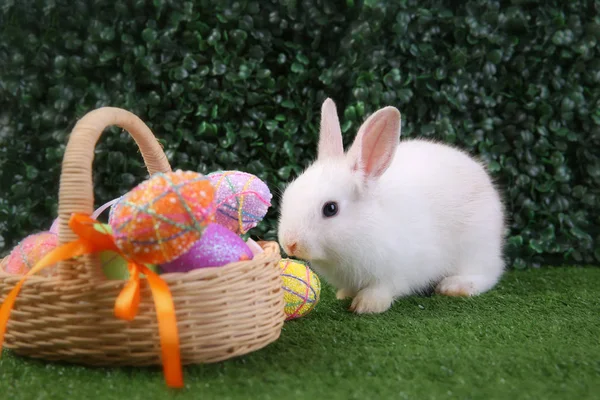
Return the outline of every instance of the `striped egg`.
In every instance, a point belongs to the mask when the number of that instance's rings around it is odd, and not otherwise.
[[[215,188],[215,203],[217,208],[215,216],[215,222],[226,227],[237,234],[244,234],[256,226],[265,216],[271,204],[272,195],[267,185],[257,177],[249,173],[237,171],[221,171],[212,173],[207,176]]]
[[[141,263],[154,264],[161,264],[175,259],[189,250],[202,235],[205,228],[214,219],[214,190],[209,180],[200,173],[179,170],[174,172],[155,174],[123,196],[114,204],[109,219],[116,245],[129,257]]]

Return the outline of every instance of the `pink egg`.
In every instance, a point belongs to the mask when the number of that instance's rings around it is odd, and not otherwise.
[[[45,231],[28,236],[23,240],[11,251],[4,269],[6,273],[15,274],[26,274],[33,266],[58,245],[58,236],[52,232]],[[54,275],[56,268],[49,267],[42,270],[38,275],[47,276]]]
[[[241,237],[224,227],[215,223],[211,223],[206,228],[201,238],[186,253],[174,260],[161,265],[161,269],[164,273],[175,272],[187,272],[191,270],[199,268],[224,266],[229,263],[238,261],[249,260],[253,258],[253,253]]]
[[[260,245],[250,238],[248,238],[246,242],[248,246],[254,255],[260,254],[264,252],[263,248]]]
[[[267,185],[257,177],[251,174],[239,171],[223,171],[210,173],[207,177],[215,188],[215,202],[217,206],[217,211],[215,215],[215,222],[220,224],[232,231],[239,234],[244,234],[256,226],[264,217],[269,209],[272,196]]]
[[[58,235],[59,231],[59,218],[56,218],[53,222],[50,228],[49,232],[54,234]]]

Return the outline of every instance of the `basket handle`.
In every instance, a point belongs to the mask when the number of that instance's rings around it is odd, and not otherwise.
[[[67,144],[63,160],[60,182],[58,211],[59,215],[59,243],[63,244],[78,239],[68,225],[72,213],[84,213],[90,215],[94,212],[94,199],[92,173],[92,166],[96,144],[104,130],[111,125],[115,125],[128,131],[138,145],[147,168],[150,175],[159,172],[170,172],[171,168],[162,147],[146,124],[134,114],[121,108],[109,107],[102,107],[88,113],[79,120],[74,127]],[[59,262],[59,280],[70,280],[78,278],[94,279],[102,276],[93,256],[85,256],[85,264],[71,260]]]

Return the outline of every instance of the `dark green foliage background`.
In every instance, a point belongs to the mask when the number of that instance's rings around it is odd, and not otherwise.
[[[321,101],[328,95],[336,100],[347,145],[366,116],[384,105],[396,105],[403,113],[403,136],[435,138],[461,146],[485,159],[503,191],[509,211],[510,225],[507,253],[514,268],[562,263],[597,263],[600,259],[600,106],[599,2],[590,1],[449,1],[445,0],[331,1],[167,1],[3,0],[0,6],[0,232],[4,254],[23,236],[49,226],[55,214],[60,165],[67,137],[76,120],[91,109],[106,105],[123,107],[142,117],[161,140],[173,166],[205,173],[221,169],[240,169],[259,175],[276,193],[286,181],[297,175],[314,158]],[[129,190],[146,176],[139,154],[126,133],[111,128],[98,145],[93,169],[98,205]],[[276,200],[268,219],[253,233],[261,238],[274,239],[278,204]]]

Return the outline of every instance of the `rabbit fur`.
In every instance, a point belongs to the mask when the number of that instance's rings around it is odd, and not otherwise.
[[[396,298],[414,294],[434,285],[436,293],[451,296],[474,296],[487,291],[496,285],[504,270],[503,250],[505,222],[504,209],[500,195],[484,165],[463,151],[447,145],[422,139],[400,140],[401,118],[399,111],[393,107],[385,107],[372,114],[361,126],[349,150],[344,152],[340,126],[334,102],[329,98],[322,104],[318,158],[296,179],[287,186],[282,197],[277,240],[288,255],[307,260],[315,271],[338,290],[337,299],[352,298],[350,309],[357,313],[380,313],[388,310]]]

